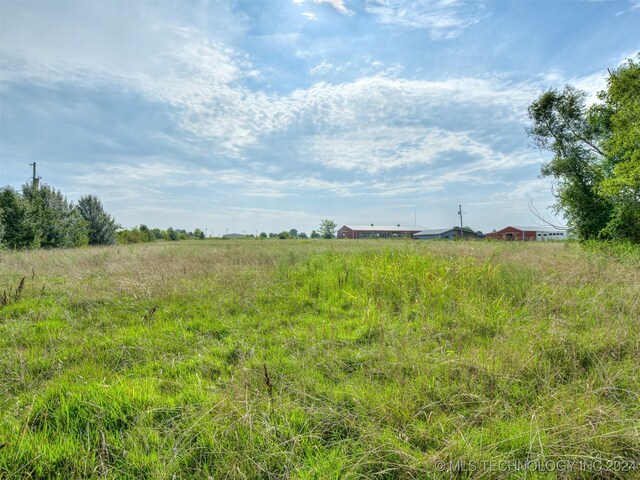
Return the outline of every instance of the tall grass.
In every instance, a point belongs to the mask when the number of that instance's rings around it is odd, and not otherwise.
[[[640,377],[637,373],[640,359],[640,270],[633,259],[593,250],[586,254],[579,245],[368,241],[224,242],[205,241],[47,252],[4,253],[0,265],[0,291],[11,289],[26,277],[20,296],[0,309],[0,478],[27,478],[626,478],[639,475],[632,462],[640,459]],[[514,468],[519,464],[578,461],[569,472]]]

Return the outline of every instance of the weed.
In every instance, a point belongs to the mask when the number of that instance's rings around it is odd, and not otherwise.
[[[4,306],[8,305],[11,301],[16,302],[20,300],[22,293],[25,284],[26,276],[23,276],[14,290],[10,286],[8,290],[3,290],[2,294],[0,294],[0,306]]]
[[[151,320],[156,312],[158,310],[159,306],[155,305],[148,310],[144,316],[144,321],[147,322]]]

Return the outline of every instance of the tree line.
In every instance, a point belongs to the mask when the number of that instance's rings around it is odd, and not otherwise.
[[[192,239],[205,239],[205,233],[199,227],[192,231],[170,227],[165,230],[157,228],[150,228],[144,224],[128,229],[123,229],[110,214],[106,212],[100,199],[94,195],[81,196],[76,204],[67,200],[61,191],[37,181],[32,184],[24,184],[19,192],[8,185],[0,189],[0,247],[15,249],[56,248],[70,248],[91,245],[107,245],[151,242],[159,240],[174,241]],[[260,233],[256,238],[302,239],[310,237],[305,233],[294,228],[280,233]],[[310,238],[333,238],[335,234],[336,223],[331,220],[322,220],[318,231],[312,230]]]
[[[313,229],[309,235],[304,232],[299,232],[297,229],[293,228],[288,231],[284,231],[277,233],[269,232],[271,233],[261,232],[258,236],[258,238],[263,239],[269,238],[288,239],[309,239],[307,238],[316,239],[323,238],[327,239],[334,238],[337,225],[333,220],[327,219],[322,219],[318,230]]]
[[[151,229],[144,225],[130,229],[123,229],[110,214],[106,212],[100,199],[94,195],[81,196],[76,204],[71,202],[59,191],[48,185],[36,183],[24,184],[20,192],[8,186],[0,188],[0,247],[15,249],[40,248],[70,248],[88,245],[108,245],[147,242],[158,240],[181,240],[193,238],[204,239],[205,235],[200,228],[191,232],[170,227],[166,230],[155,228]]]
[[[116,232],[119,224],[105,211],[99,198],[92,195],[81,196],[77,204],[68,201],[61,192],[45,184],[40,185],[36,182],[32,185],[24,185],[20,192],[8,186],[0,189],[0,245],[13,249],[32,248],[68,248],[89,245],[108,245],[116,243]]]
[[[640,63],[628,59],[621,67],[609,72],[606,89],[598,94],[599,103],[586,106],[587,93],[568,85],[561,91],[554,89],[545,92],[529,106],[528,113],[532,123],[528,131],[538,147],[553,153],[553,158],[542,166],[541,176],[555,179],[555,211],[564,215],[570,231],[582,240],[599,239],[621,240],[640,243]]]
[[[172,241],[192,239],[205,239],[205,234],[201,229],[197,228],[193,231],[187,231],[183,229],[175,229],[171,227],[165,230],[157,228],[150,228],[142,223],[139,227],[118,231],[117,235],[118,243],[125,244],[151,242],[158,240],[167,240]]]

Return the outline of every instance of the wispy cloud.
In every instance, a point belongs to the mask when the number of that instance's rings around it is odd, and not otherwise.
[[[454,0],[368,0],[365,8],[368,13],[375,15],[380,23],[414,29],[421,29],[428,30],[432,39],[448,39],[456,37],[466,28],[478,22],[483,18],[482,9],[482,4],[478,2],[466,2]]]
[[[313,75],[325,75],[329,73],[334,70],[335,66],[327,61],[323,60],[323,61],[311,69],[310,72]]]
[[[177,124],[184,132],[208,142],[212,142],[228,156],[244,159],[246,149],[265,139],[267,135],[288,133],[302,135],[310,157],[337,167],[356,168],[363,161],[374,171],[427,161],[432,155],[415,145],[430,145],[430,152],[442,151],[445,144],[469,145],[468,138],[461,138],[459,133],[446,133],[442,130],[425,130],[424,126],[432,124],[443,115],[452,115],[470,108],[491,110],[495,123],[521,121],[527,104],[539,90],[538,84],[509,84],[496,79],[456,78],[440,81],[395,79],[377,75],[342,84],[317,83],[309,88],[296,90],[287,95],[268,94],[249,90],[241,83],[255,68],[239,53],[223,45],[198,38],[191,32],[180,32],[179,41],[163,58],[178,66],[155,76],[142,72],[130,75],[104,76],[97,70],[89,76],[70,67],[68,71],[56,71],[40,66],[23,66],[28,72],[16,70],[12,73],[34,76],[40,75],[45,81],[70,81],[119,85],[123,88],[137,90],[152,101],[166,104],[176,109]],[[311,70],[316,74],[326,74],[335,67],[324,60]],[[328,160],[318,146],[325,144],[324,152],[336,145]],[[406,128],[401,125],[424,124],[422,128]],[[348,155],[339,155],[339,151],[352,152]],[[388,125],[391,119],[399,128]],[[348,130],[355,132],[345,137]],[[364,141],[370,142],[365,150]]]
[[[356,13],[345,6],[345,0],[312,0],[317,4],[327,4],[333,7],[337,11],[342,14],[348,16],[352,16]]]
[[[619,16],[628,13],[635,12],[640,10],[640,0],[629,0],[629,7],[626,9],[618,12],[617,15]]]

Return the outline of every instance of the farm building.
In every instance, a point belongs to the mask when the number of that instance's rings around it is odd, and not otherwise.
[[[461,233],[462,231],[460,227],[450,227],[452,228],[430,229],[421,231],[413,234],[413,238],[420,240],[426,240],[445,239],[452,240],[456,238],[461,238]],[[484,238],[484,235],[480,232],[474,232],[465,228],[463,232],[462,238],[468,239],[475,238]]]
[[[552,227],[536,226],[510,226],[498,231],[486,234],[487,238],[521,241],[537,241],[560,240],[565,240],[568,234],[564,231],[556,229]]]
[[[337,232],[337,238],[361,239],[368,238],[411,238],[413,234],[422,230],[422,227],[409,227],[397,225],[393,226],[376,226],[372,224],[370,225],[343,225]]]

